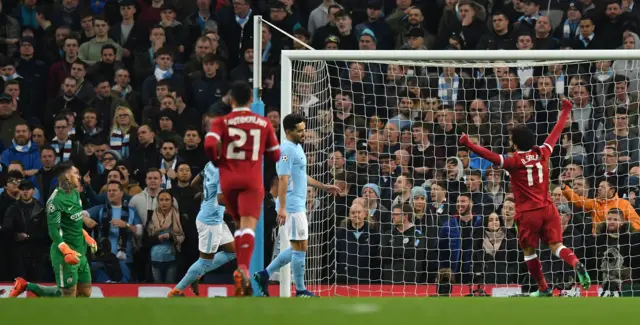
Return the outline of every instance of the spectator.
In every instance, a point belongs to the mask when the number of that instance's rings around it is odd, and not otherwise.
[[[36,189],[38,189],[41,194],[41,202],[47,202],[52,191],[53,187],[53,183],[55,176],[53,168],[55,164],[55,151],[52,147],[48,146],[44,146],[40,148],[40,159],[42,167],[35,176]]]
[[[44,207],[38,200],[34,199],[35,187],[31,181],[23,180],[18,186],[19,192],[19,199],[6,210],[2,226],[3,231],[5,236],[13,241],[10,254],[11,262],[12,276],[33,279],[33,281],[44,281],[47,268],[50,242],[47,231],[47,222]]]
[[[486,33],[480,37],[476,48],[479,50],[515,49],[515,43],[511,35],[509,20],[507,16],[501,11],[493,12],[492,19],[492,31]]]
[[[340,43],[336,35],[338,35],[338,31],[336,23],[336,13],[342,10],[342,6],[336,3],[332,0],[323,0],[323,4],[319,7],[315,9],[316,15],[310,17],[309,24],[309,32],[312,38],[311,46],[316,49],[323,49],[327,44],[327,39],[331,36],[335,37],[334,43]],[[325,24],[319,25],[314,25],[312,19],[317,23],[323,22]],[[326,13],[326,18],[317,19],[318,16],[324,16]]]
[[[504,223],[505,230],[509,232],[513,235],[517,235],[515,220],[515,203],[513,199],[509,198],[505,198],[504,202],[502,206],[501,213]]]
[[[626,221],[630,223],[630,228],[633,232],[640,228],[640,218],[631,205],[627,200],[619,198],[617,192],[617,185],[615,181],[609,178],[600,182],[597,191],[596,199],[592,199],[578,195],[569,187],[563,184],[562,189],[564,195],[573,205],[586,211],[591,211],[593,223],[593,231],[595,232],[599,223],[605,221],[607,211],[613,208],[619,209]]]
[[[621,157],[617,158],[621,160],[623,156],[627,163],[635,163],[640,162],[640,150],[634,148],[640,148],[640,142],[637,130],[639,129],[635,128],[631,129],[630,127],[628,111],[623,107],[617,108],[613,117],[613,127],[597,144],[597,151],[601,151],[605,146],[606,143],[614,142],[617,146],[617,150],[616,150]]]
[[[402,204],[394,205],[392,211],[393,229],[389,232],[382,234],[380,242],[382,248],[381,252],[382,264],[382,279],[383,283],[422,283],[426,282],[425,272],[426,268],[425,262],[427,254],[426,239],[421,231],[416,228],[412,221],[413,217],[412,208],[408,203]]]
[[[13,102],[11,96],[4,94],[0,94],[0,139],[3,145],[2,148],[7,148],[10,146],[15,135],[15,129],[17,125],[26,125],[26,123],[20,116],[18,112],[14,111],[14,107]]]
[[[416,28],[421,29],[424,17],[420,8],[412,6],[407,8],[401,8],[386,18],[386,21],[393,32],[397,33],[395,49],[400,49],[403,45],[407,44],[410,36],[409,34],[411,30]],[[424,33],[424,44],[427,49],[433,49],[436,41],[434,36],[425,32]]]
[[[323,0],[321,4],[310,13],[308,23],[307,25],[309,34],[313,37],[316,31],[320,28],[327,25],[331,20],[332,16],[330,11],[332,5],[337,5],[335,0]]]
[[[137,135],[138,127],[132,112],[128,107],[120,106],[115,109],[112,126],[109,138],[109,144],[110,148],[118,152],[123,159],[130,157],[130,149],[136,147],[137,137],[133,135]]]
[[[621,109],[627,117],[627,123],[626,128],[633,128],[634,133],[637,133],[638,121],[638,116],[640,112],[640,104],[638,98],[638,92],[632,91],[630,87],[631,84],[629,79],[622,75],[615,75],[614,78],[615,86],[614,95],[610,98],[606,100],[605,104],[606,106],[605,117],[608,118],[607,125],[607,130],[616,125],[615,115],[621,107]],[[620,121],[621,124],[624,121]]]
[[[141,95],[139,91],[133,89],[131,85],[131,77],[130,70],[122,68],[115,71],[115,83],[112,87],[112,94],[117,96],[125,100],[129,104],[129,108],[134,114],[135,121],[140,121],[142,116],[142,110],[140,105],[141,101]]]
[[[473,257],[473,283],[493,283],[500,284],[517,283],[519,274],[519,253],[517,239],[513,234],[505,229],[503,220],[499,218],[498,214],[494,212],[484,219],[483,225],[484,229],[480,228],[474,233],[475,239]]]
[[[80,60],[76,60],[71,66],[71,71],[70,76],[77,80],[77,87],[76,91],[75,96],[79,99],[84,103],[88,103],[93,100],[96,96],[94,84],[104,77],[96,76],[86,80],[88,65]],[[85,108],[83,107],[81,111]]]
[[[20,40],[19,55],[19,59],[16,64],[17,66],[16,73],[23,77],[20,81],[19,87],[22,92],[20,99],[18,108],[23,117],[37,120],[39,110],[37,108],[45,105],[46,93],[45,91],[46,87],[48,68],[47,64],[36,58],[42,53],[36,53],[35,48],[37,44],[36,39],[32,37],[24,37]]]
[[[589,16],[582,16],[581,20],[580,18],[579,29],[580,35],[570,43],[570,47],[577,50],[584,49],[599,49],[604,47],[604,40],[600,39],[604,37],[605,34],[597,35],[594,32],[596,26],[594,23],[594,19]]]
[[[116,60],[120,61],[122,59],[123,49],[118,43],[109,37],[109,26],[106,20],[100,17],[95,17],[93,23],[95,33],[95,37],[87,42],[82,44],[79,49],[78,56],[80,59],[90,65],[92,65],[101,60],[102,56],[102,47],[106,44],[112,44],[116,49]]]
[[[126,205],[122,198],[124,194],[122,184],[115,181],[108,183],[107,194],[107,203],[95,206],[88,210],[88,214],[93,222],[85,220],[85,224],[88,228],[93,229],[93,236],[101,242],[105,239],[108,239],[111,247],[111,253],[115,254],[120,261],[120,265],[123,275],[120,282],[126,283],[134,279],[131,273],[133,268],[133,260],[134,240],[142,234],[140,218],[133,207]]]
[[[69,135],[69,132],[71,127],[66,117],[59,114],[54,120],[55,136],[51,141],[51,145],[56,153],[56,164],[60,162],[70,160],[82,170],[85,168],[81,167],[88,161],[84,151],[84,147],[77,141],[72,139]]]
[[[110,83],[114,83],[115,71],[120,68],[122,64],[116,61],[116,54],[117,50],[114,45],[108,44],[102,45],[101,54],[101,59],[93,65],[88,73],[90,80],[95,83],[99,81],[105,77]]]
[[[134,17],[137,12],[136,1],[132,0],[119,1],[119,9],[122,20],[121,22],[111,26],[108,32],[109,39],[116,41],[117,45],[119,45],[121,53],[119,53],[118,49],[113,49],[115,55],[119,54],[119,60],[122,59],[127,64],[132,64],[133,53],[146,48],[146,35],[145,26],[139,23],[136,23]],[[114,75],[112,72],[110,75],[102,74],[109,79]],[[100,35],[97,31],[95,35]],[[103,54],[103,61],[104,59],[104,52]]]
[[[10,281],[13,273],[11,269],[12,261],[12,245],[13,239],[9,233],[4,230],[4,220],[6,217],[6,212],[10,206],[19,200],[20,196],[19,186],[24,178],[23,174],[19,171],[9,171],[7,174],[7,180],[4,186],[2,193],[0,193],[0,226],[0,241],[3,245],[0,245],[0,265],[6,266],[0,268],[0,280],[5,281]]]
[[[161,158],[159,151],[159,145],[155,139],[156,134],[149,125],[141,125],[137,131],[138,144],[130,155],[130,160],[132,164],[132,174],[140,184],[145,184],[146,175],[148,170],[153,167],[159,167],[159,165]]]
[[[602,280],[603,290],[620,292],[622,282],[625,282],[632,278],[637,276],[638,270],[638,256],[639,240],[638,235],[632,232],[632,228],[628,222],[625,222],[624,211],[617,208],[611,208],[606,215],[606,221],[596,226],[595,230],[596,236],[595,240],[598,269],[598,279]]]
[[[34,145],[32,145],[30,128],[25,124],[17,124],[15,127],[15,134],[11,146],[2,152],[0,162],[6,166],[10,165],[10,162],[15,160],[20,161],[23,165],[25,170],[24,174],[25,178],[31,182],[35,182],[35,176],[42,166],[40,159],[40,153],[38,147]]]
[[[234,0],[233,7],[224,7],[217,15],[219,26],[225,26],[220,35],[229,48],[229,65],[234,67],[238,64],[240,57],[240,47],[250,41],[251,37],[251,33],[253,26],[253,17],[254,13],[249,0]]]
[[[43,148],[45,145],[46,139],[43,128],[39,126],[35,126],[32,131],[32,137],[31,139],[38,148]]]
[[[150,247],[150,254],[153,278],[155,283],[174,283],[177,278],[177,261],[176,255],[180,252],[182,244],[184,240],[184,234],[180,220],[180,215],[178,209],[173,206],[174,199],[169,191],[163,190],[158,193],[157,202],[158,207],[154,211],[146,227],[146,245]]]
[[[177,167],[179,163],[183,162],[182,158],[177,155],[177,145],[174,141],[170,140],[166,140],[161,147],[161,151],[162,159],[160,163],[160,171],[163,175],[162,182],[163,189],[172,189],[173,184],[177,182]]]
[[[17,50],[17,45],[19,41],[20,33],[20,23],[14,18],[2,11],[0,14],[0,19],[3,23],[3,27],[1,32],[2,36],[0,39],[0,53],[3,53],[10,57],[12,57]],[[2,4],[0,4],[0,10],[2,10]]]
[[[579,37],[579,32],[581,31],[579,27],[582,16],[581,9],[582,9],[582,5],[580,1],[575,1],[568,4],[568,8],[566,12],[566,20],[557,26],[554,32],[554,37],[564,43],[571,42],[576,38]]]
[[[118,107],[127,107],[127,103],[120,97],[112,94],[109,80],[103,77],[96,81],[95,91],[96,97],[87,104],[97,112],[98,112],[98,126],[104,130],[110,130],[112,127],[113,118]]]
[[[622,80],[621,76],[626,76],[626,89],[631,90],[629,95],[633,98],[637,98],[639,90],[638,80],[640,77],[640,62],[637,60],[616,60],[613,64],[613,70],[616,77],[614,77],[616,84],[616,98],[619,94],[618,85]],[[640,39],[636,33],[627,31],[623,36],[623,49],[640,49]],[[630,103],[635,103],[638,101],[633,99]],[[625,104],[624,97],[623,99],[622,99]],[[634,7],[635,8],[640,8],[640,7]]]
[[[94,142],[98,141],[98,138],[102,138],[106,137],[104,130],[98,126],[98,115],[96,111],[92,108],[88,108],[83,112],[82,117],[82,124],[77,131],[76,135],[77,139],[81,142]]]
[[[49,104],[45,112],[45,118],[42,122],[50,126],[51,125],[49,121],[57,115],[61,114],[63,111],[72,113],[75,116],[81,116],[86,107],[86,103],[77,97],[78,84],[78,80],[71,76],[65,78],[61,87],[61,94],[54,99],[49,101]],[[81,68],[77,64],[75,68]]]
[[[47,93],[49,99],[56,97],[60,91],[63,81],[69,76],[72,67],[71,65],[78,59],[79,43],[77,39],[70,37],[68,37],[64,40],[62,49],[64,53],[64,57],[54,63],[49,70]]]
[[[380,276],[380,264],[379,256],[380,234],[375,223],[371,223],[366,208],[362,205],[361,201],[354,201],[350,207],[349,216],[337,229],[335,242],[336,248],[336,282],[344,284],[367,284],[379,282]]]
[[[471,193],[462,193],[457,197],[456,210],[456,225],[459,229],[459,231],[461,242],[459,260],[452,260],[452,270],[460,273],[462,283],[467,283],[472,281],[472,259],[474,243],[474,234],[482,225],[482,215],[474,215],[474,204]]]
[[[460,49],[476,49],[482,35],[488,32],[485,21],[487,14],[485,8],[476,2],[467,0],[460,0],[454,8],[446,8],[443,13],[443,18],[438,29],[438,37],[435,46],[438,49],[443,49],[447,47],[450,35],[463,35],[461,38],[463,42]]]
[[[555,49],[559,49],[560,45],[560,41],[553,37],[551,33],[551,23],[549,17],[545,16],[541,16],[536,20],[535,29],[536,38],[535,41],[535,49],[546,49],[550,50]]]
[[[364,199],[361,204],[368,210],[368,221],[373,224],[377,224],[379,229],[384,232],[391,229],[392,221],[390,211],[380,203],[380,189],[377,184],[370,183],[363,185],[362,196]]]
[[[376,48],[383,50],[392,50],[395,45],[395,38],[389,26],[383,17],[382,10],[382,0],[369,0],[367,3],[367,20],[355,27],[356,35],[362,35],[365,30],[369,29],[378,42],[376,42]]]
[[[169,3],[164,3],[161,9],[161,20],[159,23],[160,27],[164,28],[164,32],[168,35],[169,42],[169,46],[177,48],[178,52],[182,54],[182,58],[186,49],[185,45],[191,44],[191,40],[189,38],[189,28],[176,19],[177,13],[175,6]],[[198,26],[198,31],[200,27]]]
[[[196,112],[201,115],[211,106],[221,99],[228,92],[229,86],[223,75],[219,74],[218,70],[220,66],[220,58],[215,56],[214,54],[206,54],[201,60],[201,71],[194,73],[191,80],[192,90],[191,98],[194,99]]]
[[[185,65],[184,72],[187,76],[197,72],[203,71],[203,58],[208,54],[212,54],[212,40],[205,36],[200,36],[195,43],[194,52],[191,56],[189,60]]]
[[[142,86],[142,99],[143,103],[150,103],[152,97],[157,84],[161,81],[166,79],[172,90],[177,91],[184,91],[185,78],[181,71],[174,71],[172,54],[166,49],[159,49],[155,54],[155,60],[156,66],[153,75],[147,77]]]
[[[394,199],[392,203],[392,206],[403,204],[405,203],[409,203],[412,197],[414,183],[412,178],[407,175],[402,175],[397,177],[394,185]]]

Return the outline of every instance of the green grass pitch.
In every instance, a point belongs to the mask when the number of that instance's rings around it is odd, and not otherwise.
[[[41,298],[37,299],[1,299],[0,304],[0,318],[3,324],[40,324],[89,325],[162,324],[181,325],[204,324],[248,324],[263,325],[270,324],[325,325],[348,324],[352,325],[381,324],[391,325],[410,324],[518,325],[619,324],[632,324],[637,322],[640,300],[629,298],[468,298],[307,298],[303,299],[257,298],[216,298],[210,299],[192,298],[156,299],[150,298],[66,299]]]

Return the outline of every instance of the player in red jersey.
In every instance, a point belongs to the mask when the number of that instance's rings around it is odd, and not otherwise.
[[[235,296],[248,296],[252,294],[250,279],[248,269],[254,247],[255,228],[260,214],[264,195],[264,191],[262,179],[263,157],[265,153],[275,162],[279,160],[280,152],[278,141],[273,128],[268,119],[253,113],[249,107],[253,100],[251,87],[246,82],[236,82],[231,87],[231,100],[232,112],[224,116],[214,119],[205,140],[205,151],[209,159],[219,168],[221,192],[223,193],[227,212],[231,214],[236,222],[235,245],[238,268],[234,273],[234,280],[236,289]]]
[[[460,144],[467,147],[475,153],[508,171],[510,175],[510,183],[514,196],[516,211],[515,219],[517,227],[519,244],[525,254],[524,258],[530,274],[538,284],[538,290],[530,296],[552,296],[552,290],[548,285],[543,275],[541,264],[536,254],[536,249],[540,240],[546,241],[553,252],[576,270],[580,283],[585,290],[590,287],[591,281],[583,263],[579,262],[573,251],[562,245],[562,231],[559,214],[551,199],[549,191],[549,177],[548,160],[557,142],[572,109],[573,105],[568,99],[562,99],[562,112],[559,119],[542,147],[535,146],[535,135],[525,126],[516,126],[510,132],[510,139],[514,153],[512,157],[506,158],[480,146],[470,143],[468,136],[464,133],[460,139]]]

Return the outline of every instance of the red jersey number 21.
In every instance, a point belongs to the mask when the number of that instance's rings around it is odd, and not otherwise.
[[[533,186],[534,184],[534,179],[533,177],[535,168],[537,171],[538,183],[543,183],[543,168],[542,164],[539,162],[534,165],[531,165],[525,166],[527,174],[528,186]]]
[[[238,160],[247,160],[246,155],[247,151],[251,150],[251,160],[256,161],[258,160],[260,148],[261,130],[259,129],[253,129],[249,130],[249,135],[251,140],[248,139],[247,132],[244,130],[236,128],[229,128],[228,133],[230,137],[238,137],[238,139],[234,140],[228,144],[226,155],[227,159]],[[250,149],[244,148],[248,140],[251,141]]]

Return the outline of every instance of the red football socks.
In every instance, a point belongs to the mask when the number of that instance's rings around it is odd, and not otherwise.
[[[253,252],[254,249],[255,239],[254,231],[248,228],[242,230],[236,231],[235,236],[236,259],[239,267],[245,266],[248,270]]]
[[[539,291],[545,291],[548,289],[548,285],[542,271],[542,266],[540,260],[536,257],[525,262],[527,266],[529,272],[532,277],[536,282],[538,286]]]
[[[575,268],[577,264],[579,261],[573,251],[566,247],[562,246],[556,251],[556,255],[572,267]]]

